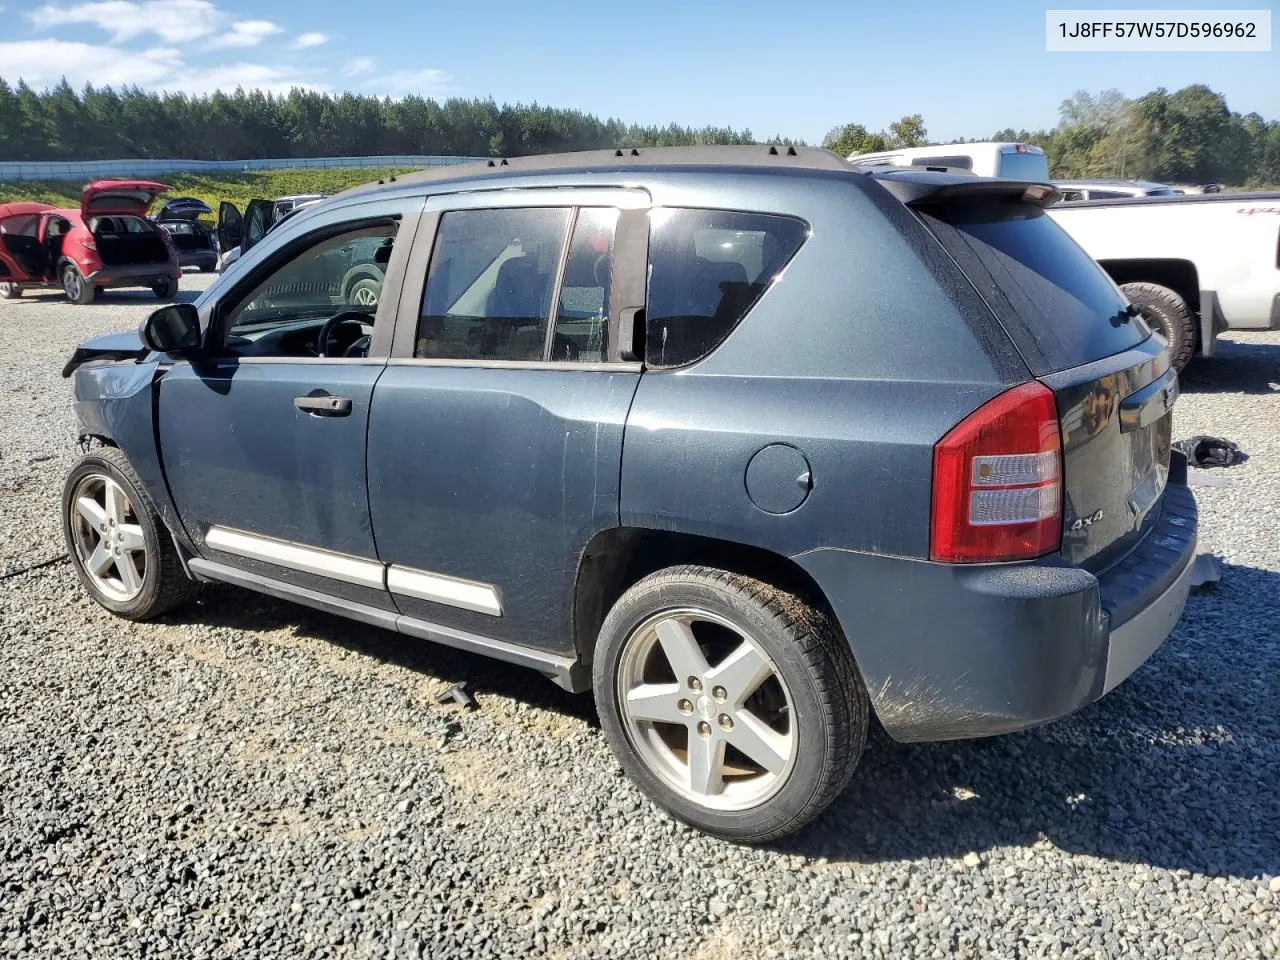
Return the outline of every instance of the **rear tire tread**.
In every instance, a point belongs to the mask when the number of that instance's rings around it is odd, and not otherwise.
[[[1195,350],[1196,334],[1194,313],[1184,298],[1172,289],[1155,283],[1134,282],[1121,285],[1121,290],[1145,315],[1149,312],[1155,315],[1155,324],[1169,342],[1170,362],[1175,370],[1182,371],[1190,361]]]
[[[809,796],[790,816],[764,830],[737,831],[729,827],[715,830],[720,836],[753,843],[769,843],[795,832],[831,804],[850,782],[867,739],[870,709],[869,698],[846,640],[829,616],[800,597],[745,574],[694,564],[669,567],[639,580],[623,596],[699,583],[734,596],[763,613],[791,640],[814,680],[826,735],[823,768]],[[659,798],[654,798],[676,817],[688,821]],[[601,630],[602,636],[613,617],[612,611]]]

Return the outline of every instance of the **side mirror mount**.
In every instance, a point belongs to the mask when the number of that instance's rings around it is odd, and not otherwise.
[[[201,345],[201,336],[198,310],[190,303],[176,303],[163,306],[152,313],[142,326],[141,337],[144,345],[150,350],[175,356],[188,356],[198,351]]]

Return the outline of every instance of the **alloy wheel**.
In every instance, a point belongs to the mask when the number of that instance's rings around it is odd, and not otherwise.
[[[135,509],[124,489],[112,478],[104,474],[89,474],[79,482],[71,499],[69,511],[69,524],[78,561],[87,574],[95,589],[112,600],[126,602],[135,598],[142,590],[149,560],[146,549],[144,532]]]
[[[636,753],[653,774],[692,803],[714,810],[743,810],[762,805],[785,785],[798,755],[798,740],[790,693],[777,667],[755,640],[731,621],[705,610],[687,608],[662,612],[639,625],[626,640],[617,671],[617,698],[623,726]]]
[[[81,279],[78,272],[73,266],[68,265],[64,270],[62,276],[64,293],[67,299],[74,301],[78,299],[80,294]]]
[[[379,299],[380,286],[376,286],[371,283],[358,283],[351,289],[350,298],[351,303],[356,306],[367,306],[376,307]]]

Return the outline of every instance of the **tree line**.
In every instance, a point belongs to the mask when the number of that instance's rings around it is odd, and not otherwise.
[[[65,82],[47,91],[39,92],[20,82],[15,89],[0,79],[0,160],[83,160],[136,158],[175,158],[208,160],[413,154],[463,156],[509,156],[612,147],[755,143],[753,132],[723,127],[645,126],[601,119],[581,111],[520,104],[500,106],[491,99],[430,99],[412,95],[399,100],[351,94],[332,95],[297,89],[280,96],[255,90],[201,96],[88,86],[78,93]]]
[[[1113,177],[1175,183],[1280,184],[1280,121],[1268,121],[1256,113],[1244,115],[1230,111],[1223,96],[1198,83],[1169,94],[1163,87],[1133,100],[1112,89],[1095,96],[1081,90],[1060,104],[1058,125],[1049,130],[1001,129],[985,140],[1033,142],[1045,151],[1052,176],[1063,179]],[[823,145],[844,155],[927,145],[929,141],[922,117],[915,113],[876,133],[855,122],[834,128],[825,137]]]
[[[284,95],[241,90],[202,96],[89,86],[78,92],[65,83],[41,92],[21,82],[14,88],[0,78],[0,160],[83,160],[133,158],[246,159],[400,154],[510,156],[595,148],[757,143],[750,129],[629,124],[579,111],[532,104],[498,105],[493,99],[384,98],[296,89]],[[1174,182],[1280,183],[1280,121],[1231,112],[1222,96],[1201,84],[1170,93],[1162,88],[1133,100],[1111,90],[1096,96],[1081,91],[1061,104],[1058,124],[1050,130],[1003,129],[984,139],[1018,140],[1042,146],[1054,177],[1122,177]],[[822,144],[844,155],[929,143],[923,116],[913,113],[877,132],[855,122],[833,128]],[[775,136],[768,143],[804,143]]]

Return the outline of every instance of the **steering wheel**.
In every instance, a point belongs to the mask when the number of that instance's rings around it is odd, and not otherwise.
[[[343,352],[342,356],[346,358],[364,358],[368,356],[368,352],[371,344],[371,335],[363,335],[358,338]]]
[[[316,346],[317,355],[323,357],[335,356],[329,352],[331,337],[335,334],[339,327],[348,326],[354,326],[363,331],[364,323],[369,319],[369,315],[363,311],[351,310],[342,310],[325,321],[317,335]],[[346,357],[349,347],[344,349],[342,355]]]

